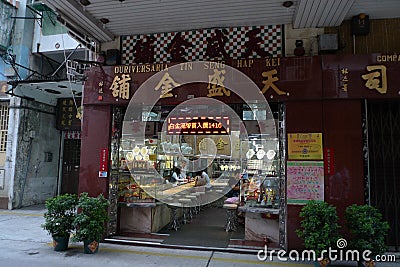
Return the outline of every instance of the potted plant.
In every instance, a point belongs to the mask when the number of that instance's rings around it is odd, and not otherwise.
[[[67,250],[70,236],[71,233],[74,229],[73,222],[75,218],[76,214],[76,207],[78,200],[77,195],[73,194],[65,194],[50,198],[45,201],[45,206],[47,210],[44,214],[45,222],[41,226],[51,234],[53,239],[53,244],[54,250],[59,251],[63,251]]]
[[[370,260],[365,262],[362,258],[358,262],[358,266],[374,266],[373,258],[377,255],[382,254],[386,251],[386,244],[385,239],[389,229],[389,224],[385,221],[382,220],[382,214],[374,207],[367,205],[358,205],[354,204],[346,208],[345,213],[346,224],[350,233],[349,246],[353,249],[359,251],[360,255],[367,250],[371,251]]]
[[[75,228],[76,226],[76,232],[73,238],[74,241],[84,241],[84,253],[90,254],[97,253],[99,244],[100,240],[101,241],[106,228],[106,223],[109,219],[108,215],[108,211],[109,201],[105,199],[103,195],[100,195],[96,197],[91,197],[86,193],[80,193],[77,207],[78,209],[78,213],[75,218],[74,223]]]
[[[326,254],[321,255],[322,251],[330,248],[336,247],[336,243],[339,238],[339,229],[337,212],[335,207],[325,202],[311,200],[301,209],[300,216],[302,219],[301,224],[301,228],[296,230],[297,235],[304,241],[305,248],[314,251],[318,261],[314,263],[317,266],[329,266],[330,262]]]

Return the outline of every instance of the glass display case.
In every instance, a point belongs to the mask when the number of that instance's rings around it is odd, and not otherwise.
[[[136,179],[129,173],[131,172],[124,172],[120,174],[120,179],[118,184],[119,200],[120,203],[143,203],[154,202],[155,200],[148,194],[146,192],[136,181],[137,179],[142,180],[149,179],[142,175],[143,179],[136,177]]]
[[[279,169],[280,163],[279,152],[278,139],[269,139],[258,136],[242,142],[243,165],[244,171],[241,180],[241,193],[240,197],[242,205],[249,207],[273,209],[279,210],[280,201],[281,194]]]

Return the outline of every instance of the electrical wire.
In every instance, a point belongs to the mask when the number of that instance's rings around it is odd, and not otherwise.
[[[72,89],[72,85],[71,78],[69,75],[67,75],[69,86],[70,91],[72,96],[75,108],[77,113],[79,112],[75,97],[74,93]],[[64,59],[66,70],[68,70],[67,59],[65,45],[64,40],[62,32],[61,34],[62,43],[63,49]]]

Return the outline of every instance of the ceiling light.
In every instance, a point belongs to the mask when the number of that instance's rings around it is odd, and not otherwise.
[[[109,19],[105,18],[101,18],[100,21],[104,24],[106,24],[110,22]]]
[[[84,5],[82,6],[87,6],[91,4],[92,3],[88,0],[80,0],[80,4]]]
[[[284,1],[282,5],[287,8],[291,7],[293,5],[293,1],[285,1],[285,3]]]

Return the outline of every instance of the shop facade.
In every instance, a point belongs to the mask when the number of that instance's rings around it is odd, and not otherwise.
[[[259,174],[264,179],[272,175],[277,177],[274,205],[262,206],[265,210],[253,217],[268,225],[264,226],[255,222],[256,227],[275,247],[302,248],[302,243],[294,233],[300,224],[298,215],[302,205],[309,199],[324,200],[336,206],[343,223],[344,208],[354,203],[359,204],[370,203],[376,206],[386,206],[385,212],[395,211],[395,205],[386,204],[377,196],[384,185],[395,183],[390,189],[386,188],[385,194],[395,194],[397,184],[393,176],[382,174],[379,163],[379,141],[367,134],[376,131],[378,121],[384,121],[382,115],[372,120],[371,116],[384,113],[382,106],[392,106],[388,120],[398,117],[399,95],[396,71],[399,67],[398,55],[370,54],[366,55],[328,55],[308,57],[276,57],[257,59],[243,59],[206,62],[187,62],[179,64],[131,64],[114,66],[92,67],[84,88],[79,191],[96,195],[102,193],[108,196],[112,204],[110,209],[111,219],[108,234],[113,237],[129,230],[144,233],[156,232],[168,224],[170,212],[167,199],[173,195],[160,178],[169,176],[172,168],[182,157],[188,157],[190,163],[198,159],[200,149],[204,144],[204,134],[183,134],[182,128],[175,132],[167,132],[177,127],[167,120],[183,116],[191,118],[179,124],[193,122],[195,116],[215,117],[227,115],[232,122],[229,135],[218,133],[209,135],[216,145],[216,158],[206,160],[209,175],[216,184],[222,180],[216,172],[228,168],[228,176],[236,172],[254,177]],[[274,164],[262,165],[258,170],[251,172],[251,159],[257,159],[256,150],[249,156],[249,143],[258,146],[253,137],[265,142],[269,131],[274,131]],[[171,150],[174,144],[180,144],[176,155],[165,153],[160,157],[160,151]],[[147,184],[161,184],[150,190],[135,190],[139,180],[139,187],[146,188]],[[381,157],[381,163],[394,172],[396,167]],[[393,232],[389,245],[398,242],[398,236]],[[298,186],[308,179],[312,179],[312,186]],[[398,152],[392,151],[392,160],[398,161]],[[236,71],[242,75],[239,81],[231,74]],[[391,224],[395,232],[397,218],[393,217]],[[135,176],[135,186],[126,191]],[[226,131],[227,124],[216,119]],[[253,95],[251,88],[258,88],[259,92]],[[242,90],[249,93],[244,97],[240,97]],[[265,98],[264,102],[257,101],[260,95]],[[236,131],[238,142],[238,146],[233,136]],[[177,185],[172,191],[185,188]],[[138,144],[126,141],[141,140]],[[253,236],[248,238],[260,239],[260,235]],[[190,116],[189,107],[195,114]],[[221,198],[227,192],[222,190]],[[250,210],[244,210],[246,217]],[[218,100],[219,105],[212,106]],[[147,151],[140,151],[145,146]]]

